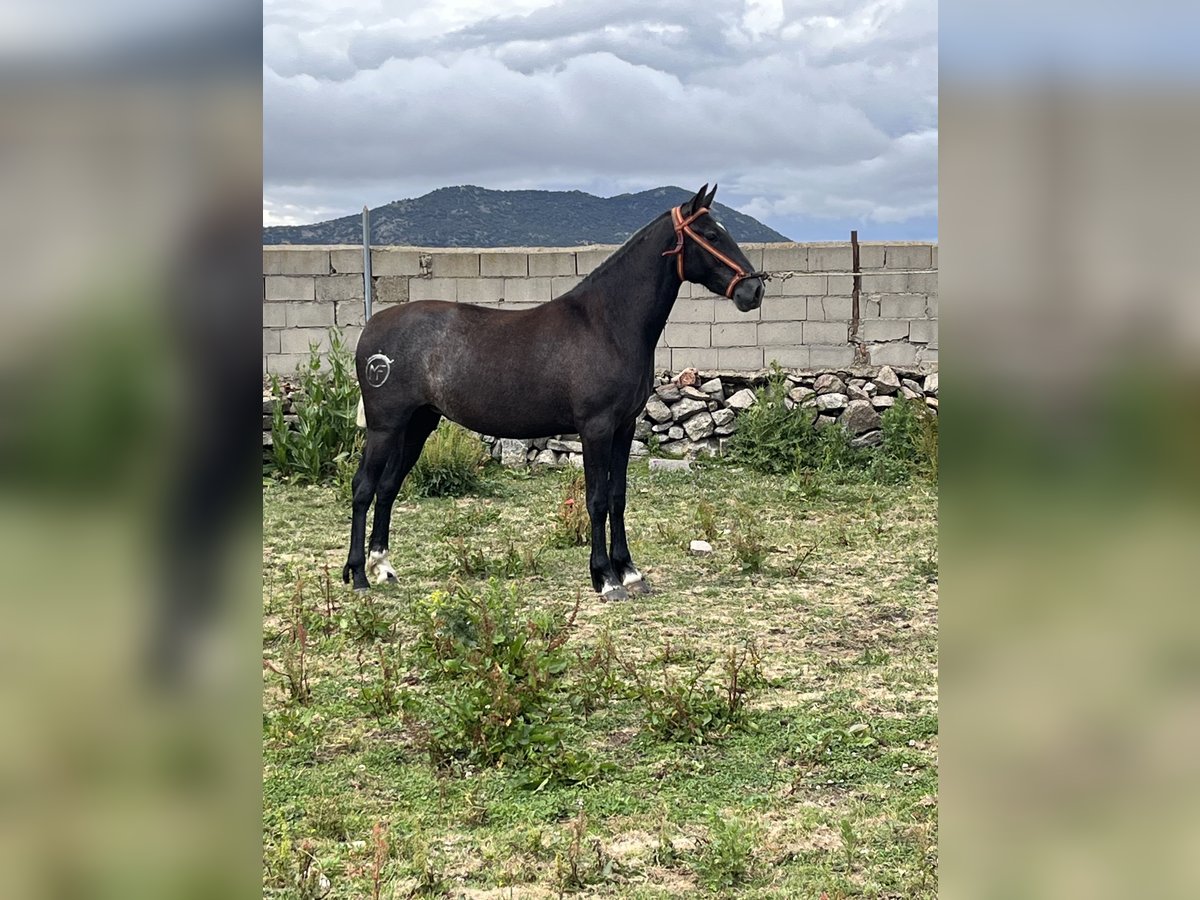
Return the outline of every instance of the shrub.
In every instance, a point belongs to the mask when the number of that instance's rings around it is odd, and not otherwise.
[[[882,441],[871,464],[871,471],[874,476],[887,480],[899,480],[917,473],[936,480],[938,473],[938,417],[919,402],[901,397],[882,415]]]
[[[735,522],[730,534],[730,545],[744,572],[760,572],[772,548],[767,542],[765,530],[761,526],[760,519],[753,509],[743,505],[737,506]]]
[[[801,466],[818,438],[812,426],[817,412],[811,407],[788,409],[785,401],[790,385],[779,366],[773,367],[767,383],[756,391],[756,403],[739,415],[737,429],[730,441],[728,455],[730,459],[757,471],[769,474],[785,474]]]
[[[515,585],[504,586],[494,579],[477,595],[460,586],[450,591],[438,591],[414,607],[417,634],[413,647],[427,690],[413,695],[411,712],[423,722],[430,752],[437,763],[460,759],[483,765],[517,766],[528,770],[527,782],[543,785],[552,780],[575,782],[591,780],[600,768],[587,752],[567,746],[571,705],[565,682],[572,659],[565,647],[579,604],[569,613],[523,609]]]
[[[483,486],[483,471],[489,457],[479,437],[454,423],[443,419],[425,444],[422,453],[405,480],[404,487],[407,497],[424,497],[460,496],[478,491]]]
[[[359,393],[352,354],[337,328],[330,330],[330,349],[323,365],[318,344],[311,344],[308,362],[297,372],[298,390],[293,399],[296,418],[295,428],[289,428],[284,415],[283,393],[278,377],[272,378],[271,389],[276,401],[272,425],[272,453],[268,466],[278,476],[289,477],[303,483],[323,482],[334,475],[339,465],[353,456],[358,435],[356,416]]]

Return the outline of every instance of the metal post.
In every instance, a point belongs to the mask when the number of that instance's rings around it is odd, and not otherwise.
[[[362,234],[364,265],[364,321],[368,321],[372,313],[372,273],[371,260],[370,237],[369,208],[364,205],[362,215]]]

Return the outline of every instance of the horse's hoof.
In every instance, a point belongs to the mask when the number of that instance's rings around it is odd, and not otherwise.
[[[628,593],[622,585],[607,584],[600,590],[600,596],[603,602],[616,601],[628,599]]]
[[[636,581],[628,583],[625,586],[629,592],[644,595],[652,594],[653,590],[649,582],[644,579],[640,579]]]
[[[354,592],[358,594],[366,594],[369,590],[369,586],[360,586],[356,585],[353,589]]]

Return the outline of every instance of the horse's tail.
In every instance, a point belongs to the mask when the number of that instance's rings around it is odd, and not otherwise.
[[[367,428],[367,423],[365,415],[365,408],[362,398],[360,397],[357,408],[356,423],[359,428]]]

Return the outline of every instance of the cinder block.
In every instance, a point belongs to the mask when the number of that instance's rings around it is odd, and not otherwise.
[[[842,344],[848,341],[849,324],[842,322],[815,322],[809,321],[804,323],[804,343],[811,345],[823,344],[827,345]]]
[[[431,271],[433,278],[467,278],[480,276],[480,254],[476,253],[450,252],[432,252]]]
[[[897,342],[869,345],[869,353],[871,364],[875,366],[887,365],[910,366],[916,364],[916,347],[910,343],[898,341]]]
[[[269,301],[315,301],[315,278],[311,276],[304,277],[296,276],[266,276],[264,283],[264,300]]]
[[[934,349],[938,348],[938,325],[937,321],[921,320],[909,322],[909,341],[925,344]]]
[[[289,302],[285,305],[286,313],[286,324],[288,328],[299,328],[317,326],[331,326],[335,324],[335,308],[333,303],[311,303]],[[280,352],[295,352],[284,350]]]
[[[542,302],[529,302],[525,301],[511,302],[505,301],[500,304],[498,308],[510,311],[532,309],[541,306]]]
[[[711,323],[714,319],[714,308],[717,301],[710,299],[681,298],[676,301],[672,309],[669,321],[674,322],[698,322]]]
[[[880,342],[907,339],[909,335],[909,322],[905,320],[879,319],[870,319],[860,322],[860,335],[863,340]]]
[[[612,255],[616,248],[604,248],[600,249],[580,250],[575,253],[576,261],[576,275],[587,275]]]
[[[734,303],[724,298],[719,298],[711,301],[713,305],[713,322],[737,322],[760,321],[762,306],[745,312],[738,309]]]
[[[342,330],[343,341],[353,354],[356,349],[363,332],[363,326],[350,326]]]
[[[938,350],[934,348],[918,348],[917,354],[918,364],[926,368],[931,368],[936,370],[938,366]]]
[[[938,267],[938,245],[934,244],[931,248],[931,267],[937,269]]]
[[[803,297],[765,297],[760,307],[760,321],[802,321],[807,318],[807,299]]]
[[[764,347],[764,360],[768,368],[773,362],[781,366],[792,368],[808,368],[810,364],[810,349],[806,346],[783,346],[779,347]]]
[[[654,367],[655,371],[670,370],[672,363],[672,350],[664,348],[656,348],[654,354]]]
[[[576,265],[575,254],[570,252],[530,252],[527,259],[528,275],[534,277],[572,276],[576,274]]]
[[[760,323],[757,334],[758,343],[766,346],[789,345],[799,345],[804,344],[803,328],[805,323],[799,322],[772,322],[770,323]]]
[[[718,368],[718,361],[717,350],[709,348],[682,348],[671,350],[671,370],[677,373],[688,367],[694,367],[702,371],[711,370]]]
[[[382,304],[396,304],[408,301],[410,289],[409,284],[410,279],[405,276],[381,276],[372,278],[372,305],[373,309]],[[421,279],[412,279],[416,282]]]
[[[281,353],[281,344],[280,337],[281,333],[279,329],[265,328],[262,330],[263,338],[263,355],[276,354]]]
[[[712,291],[703,285],[691,283],[685,283],[682,287],[690,290],[687,296],[697,299],[711,299],[715,300],[728,299],[721,294]],[[681,289],[680,295],[683,296],[683,290]]]
[[[872,295],[862,294],[860,297],[860,318],[864,320],[870,318],[880,318],[880,295]]]
[[[332,302],[356,299],[362,300],[363,294],[363,279],[361,275],[330,275],[316,280],[316,299],[320,302]]]
[[[548,277],[505,279],[503,283],[503,291],[502,296],[506,304],[510,302],[545,302],[552,299],[552,279]]]
[[[293,328],[289,327],[281,333],[281,353],[286,354],[309,354],[310,344],[315,343],[322,352],[327,352],[331,347],[327,328]]]
[[[750,271],[763,271],[763,251],[761,247],[755,247],[740,245],[739,246],[750,264]]]
[[[280,304],[270,304],[264,303],[262,306],[262,323],[263,327],[282,327],[286,325],[286,309],[284,305]]]
[[[908,273],[907,278],[907,291],[915,293],[936,293],[938,289],[938,278],[937,273],[929,272],[931,273]]]
[[[938,319],[938,295],[935,294],[927,296],[926,301],[926,315],[931,319]]]
[[[723,347],[717,349],[717,368],[747,371],[756,371],[763,368],[764,351],[761,347]]]
[[[852,275],[832,275],[828,276],[828,287],[826,293],[833,295],[847,296],[852,294],[853,288],[854,276]]]
[[[710,325],[693,323],[683,324],[667,323],[664,333],[666,342],[668,347],[696,347],[707,348],[711,346]]]
[[[810,246],[808,252],[808,270],[814,272],[826,272],[830,271],[847,272],[852,270],[852,247],[847,243],[843,245],[831,246]]]
[[[903,293],[907,291],[908,277],[907,273],[867,273],[862,275],[862,291],[869,293]]]
[[[307,351],[302,354],[271,354],[266,357],[266,373],[284,376],[294,375],[300,366],[307,363],[308,356]]]
[[[889,269],[923,269],[932,267],[932,249],[930,245],[912,244],[904,245],[889,245],[886,249],[885,267]]]
[[[879,269],[884,267],[886,245],[876,244],[860,244],[860,270]]]
[[[267,246],[263,248],[263,275],[326,275],[330,273],[330,251],[326,249]]]
[[[800,296],[821,295],[828,292],[828,276],[822,275],[805,275],[792,276],[787,278],[773,278],[768,281],[766,295],[771,296]]]
[[[362,274],[364,266],[363,253],[361,247],[351,249],[340,249],[332,250],[330,254],[331,268],[334,273],[343,274]]]
[[[718,347],[746,347],[755,345],[758,341],[757,334],[758,323],[749,322],[745,323],[728,323],[716,324],[712,326],[711,335],[712,346]]]
[[[420,252],[411,250],[373,249],[371,253],[373,276],[400,276],[409,275],[413,276],[421,274],[420,259]]]
[[[505,297],[505,280],[500,278],[465,278],[457,280],[456,288],[457,294],[457,302],[474,304],[498,302]]]
[[[879,305],[879,314],[881,318],[908,319],[926,318],[926,299],[924,295],[916,294],[900,294],[896,295],[886,295],[880,298]]]
[[[848,345],[840,346],[829,346],[817,345],[809,347],[809,366],[814,369],[825,368],[840,368],[852,365],[854,360],[854,348]]]
[[[777,244],[763,247],[763,269],[768,272],[791,271],[808,271],[808,248],[802,245],[792,244]]]
[[[363,325],[365,313],[363,302],[359,301],[343,301],[335,304],[335,321],[338,326]],[[373,304],[373,314],[381,310]]]
[[[451,278],[413,278],[408,280],[408,292],[410,301],[430,300],[440,300],[453,302],[457,301],[457,279]]]
[[[848,296],[807,297],[807,319],[813,321],[847,321],[851,319],[853,314],[853,298]]]
[[[581,276],[571,275],[553,277],[551,281],[551,292],[553,297],[558,297],[566,293],[576,287],[583,280]],[[572,260],[575,254],[571,254]]]
[[[480,275],[484,277],[512,277],[523,278],[529,276],[527,253],[512,251],[508,252],[480,253]]]

